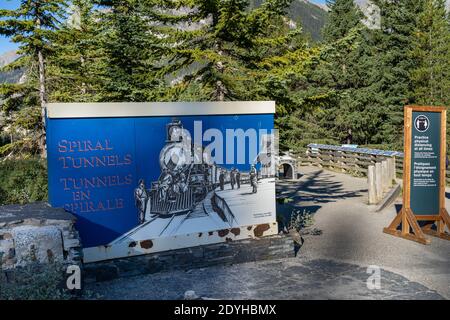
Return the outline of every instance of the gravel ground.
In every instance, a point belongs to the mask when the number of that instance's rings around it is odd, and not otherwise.
[[[450,299],[450,242],[433,237],[431,245],[426,246],[382,233],[382,229],[388,225],[396,214],[396,208],[392,206],[381,213],[375,213],[373,207],[367,205],[367,187],[365,179],[305,166],[300,171],[303,175],[299,182],[282,182],[277,187],[283,194],[294,198],[294,202],[278,207],[278,212],[287,214],[293,207],[313,213],[315,222],[313,227],[322,231],[320,235],[307,235],[297,258],[251,263],[148,275],[139,277],[118,279],[112,281],[87,285],[88,290],[104,299],[181,299],[185,291],[194,290],[198,295],[215,299]],[[366,284],[368,276],[367,267],[371,265],[379,266],[381,271],[381,289],[369,290]]]

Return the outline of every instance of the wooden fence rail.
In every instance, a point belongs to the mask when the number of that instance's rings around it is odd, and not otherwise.
[[[403,157],[390,157],[382,155],[374,155],[349,151],[331,150],[325,149],[309,148],[305,153],[296,155],[297,160],[299,165],[314,165],[322,167],[326,167],[351,173],[358,173],[367,177],[368,168],[370,165],[374,165],[383,161],[389,158],[395,158],[396,176],[400,178],[402,177],[403,169]],[[450,185],[450,170],[446,170],[446,182]]]

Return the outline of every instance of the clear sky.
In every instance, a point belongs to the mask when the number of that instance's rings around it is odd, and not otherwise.
[[[10,40],[2,36],[0,36],[0,55],[4,53],[5,52],[12,50],[17,49],[18,45],[9,41]],[[18,8],[20,1],[21,0],[0,0],[0,9],[13,9]],[[311,2],[317,3],[319,4],[323,4],[327,1],[325,0],[312,0]]]
[[[17,44],[11,42],[6,38],[2,36],[0,36],[0,55],[7,51],[13,50],[17,48]],[[20,1],[18,0],[0,0],[0,9],[13,9],[18,8]]]

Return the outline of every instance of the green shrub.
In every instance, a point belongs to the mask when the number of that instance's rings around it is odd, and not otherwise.
[[[0,205],[11,204],[15,203],[22,204],[37,201],[46,201],[48,196],[47,185],[47,168],[45,160],[30,158],[32,159],[10,160],[6,160],[0,161]]]
[[[50,264],[31,263],[23,267],[16,268],[10,271],[9,281],[1,270],[1,263],[0,266],[0,300],[65,300],[74,298],[65,287],[65,268],[63,264],[54,262]]]
[[[291,219],[289,224],[289,228],[290,230],[294,230],[298,232],[302,229],[308,227],[312,226],[314,223],[314,219],[312,214],[306,210],[301,211],[299,210],[293,210],[291,217]]]
[[[282,196],[278,197],[278,195],[276,199],[277,203],[282,204],[287,204],[294,201],[292,200],[294,199],[287,197],[280,197]]]

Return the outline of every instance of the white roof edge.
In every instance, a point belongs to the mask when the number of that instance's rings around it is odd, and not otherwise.
[[[230,101],[220,102],[212,101],[210,102],[115,102],[93,103],[47,103],[47,112],[48,118],[103,118],[126,117],[165,116],[173,116],[214,115],[260,114],[275,114],[275,101]]]

